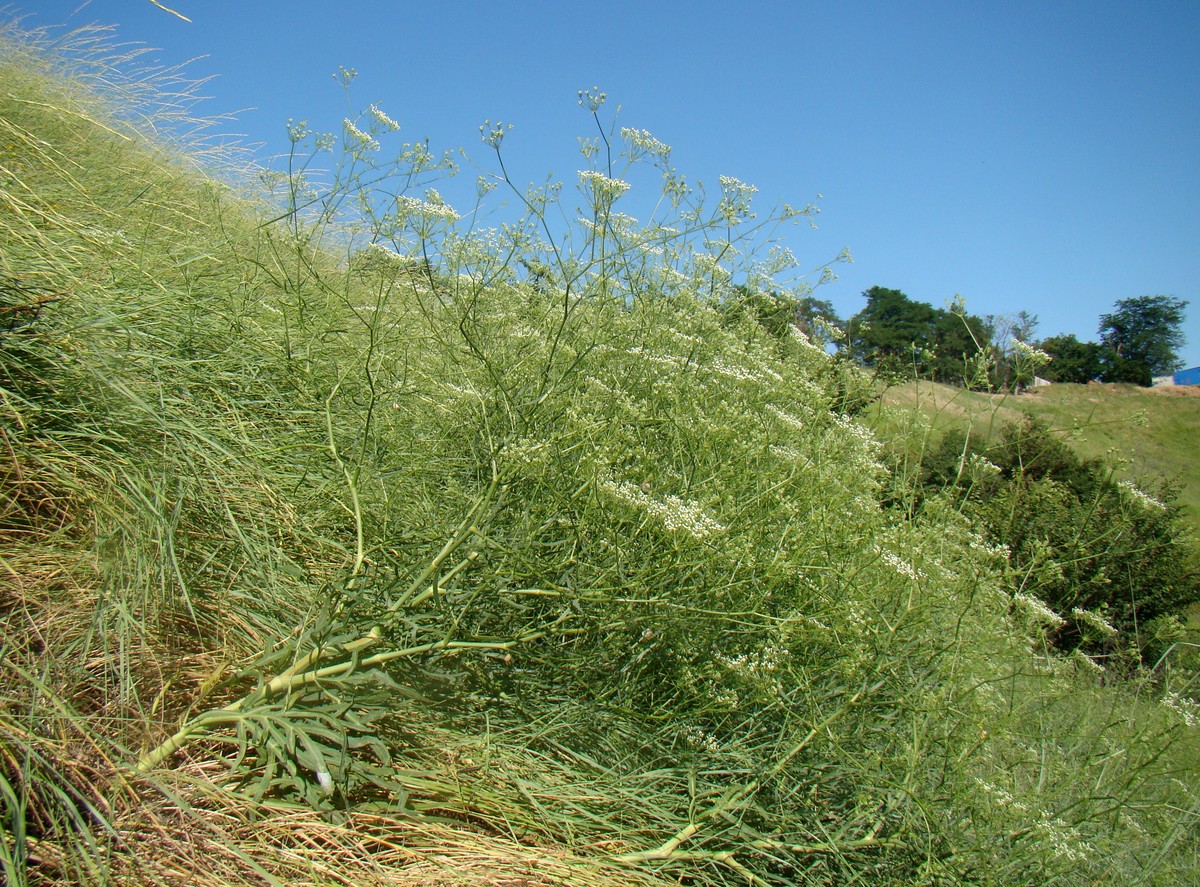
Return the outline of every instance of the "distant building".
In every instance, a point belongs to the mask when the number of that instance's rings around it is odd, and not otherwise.
[[[1172,378],[1174,385],[1200,385],[1200,366],[1182,370],[1174,374]]]

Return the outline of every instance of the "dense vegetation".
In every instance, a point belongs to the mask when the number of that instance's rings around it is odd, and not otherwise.
[[[989,374],[979,372],[980,363],[993,337],[994,323],[968,314],[961,305],[948,309],[940,309],[910,298],[900,291],[876,286],[863,293],[868,304],[847,323],[847,344],[850,355],[859,363],[877,375],[887,379],[920,378],[961,385],[987,384]]]
[[[1200,533],[1200,466],[1192,456],[1196,427],[1200,426],[1200,389],[1188,386],[1168,386],[1149,389],[1127,384],[1086,385],[1058,384],[1033,388],[1018,396],[984,391],[972,391],[931,382],[910,382],[890,387],[862,414],[866,424],[902,458],[908,459],[903,475],[919,475],[927,455],[937,449],[945,435],[969,435],[972,447],[990,448],[998,443],[1002,430],[1033,418],[1053,431],[1082,460],[1101,464],[1119,481],[1126,481],[1143,490],[1157,493],[1164,485],[1180,509],[1180,516],[1193,533]]]
[[[946,308],[937,308],[894,289],[875,286],[862,293],[867,305],[845,322],[844,354],[884,381],[919,379],[974,389],[1011,392],[1032,385],[1036,372],[1055,382],[1084,383],[1095,381],[1150,386],[1155,376],[1169,374],[1183,367],[1177,353],[1184,342],[1182,328],[1187,302],[1167,296],[1141,296],[1117,301],[1112,313],[1100,316],[1100,342],[1082,342],[1072,334],[1060,334],[1036,340],[1038,318],[1022,310],[1010,315],[978,317],[967,313],[965,303],[959,296]],[[815,304],[823,321],[835,325],[843,325],[829,305],[809,297],[796,302],[794,315],[802,329]]]
[[[1130,482],[1117,480],[1110,466],[1099,460],[1082,460],[1044,423],[1030,416],[1003,428],[996,442],[988,444],[961,430],[949,433],[923,463],[919,491],[940,494],[953,490],[959,509],[968,514],[994,544],[1008,546],[1010,563],[1020,578],[1020,590],[1048,604],[1059,618],[1048,638],[1063,651],[1085,650],[1091,658],[1126,670],[1132,662],[1155,661],[1181,636],[1182,614],[1200,599],[1200,572],[1188,528],[1173,500],[1174,492],[1165,483],[1155,499]]]
[[[0,865],[9,884],[442,884],[1185,883],[1200,874],[1195,824],[1200,802],[1193,672],[1167,651],[1157,667],[1106,672],[1086,648],[1054,649],[1057,615],[1022,582],[1027,571],[961,503],[955,484],[923,495],[920,509],[887,506],[918,477],[893,468],[856,415],[874,396],[867,379],[772,310],[794,259],[770,245],[772,227],[804,215],[790,207],[756,218],[749,185],[723,178],[709,203],[670,164],[670,149],[644,131],[608,126],[595,90],[579,97],[595,128],[575,185],[514,186],[503,170],[503,125],[483,128],[497,173],[479,180],[481,202],[507,191],[524,214],[498,229],[472,229],[429,185],[451,165],[418,141],[378,160],[396,125],[375,106],[332,137],[295,128],[293,173],[273,175],[274,201],[241,195],[249,180],[210,157],[174,153],[149,139],[137,121],[169,124],[179,105],[86,34],[54,45],[10,28],[0,38],[0,432],[1,436]],[[642,225],[615,208],[628,190],[655,181],[661,208]],[[785,298],[821,313],[803,285]]]
[[[1073,335],[1054,335],[1038,344],[1054,358],[1046,374],[1055,382],[1085,383],[1095,380],[1112,383],[1130,383],[1148,387],[1156,376],[1168,375],[1184,367],[1177,354],[1185,340],[1182,329],[1187,301],[1160,295],[1135,297],[1117,301],[1112,313],[1100,316],[1100,342],[1081,342]]]

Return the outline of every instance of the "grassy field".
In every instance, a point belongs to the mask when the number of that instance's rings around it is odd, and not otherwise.
[[[1027,593],[1007,554],[936,496],[914,515],[887,505],[892,465],[863,419],[874,418],[882,439],[931,433],[923,410],[876,411],[869,382],[793,329],[769,325],[733,282],[769,289],[795,262],[771,248],[774,226],[804,220],[803,212],[753,213],[749,185],[723,178],[707,199],[673,171],[667,147],[645,132],[616,129],[595,92],[580,95],[590,131],[573,181],[542,188],[507,179],[500,128],[483,135],[495,169],[480,180],[480,202],[502,193],[525,213],[510,226],[478,230],[433,190],[452,165],[415,144],[391,146],[392,121],[374,105],[333,135],[296,132],[291,173],[257,171],[186,138],[161,139],[193,124],[179,82],[156,79],[94,31],[54,40],[7,25],[0,33],[0,836],[1,879],[12,885],[405,885],[559,887],[905,884],[1180,884],[1200,881],[1200,719],[1195,670],[1183,654],[1119,672],[1085,653],[1059,653],[1048,641],[1057,616]],[[619,212],[622,194],[644,181],[661,190],[662,213],[642,224]],[[948,396],[931,414],[970,416],[971,396]]]
[[[982,440],[993,440],[999,429],[1026,414],[1035,416],[1063,435],[1082,458],[1101,459],[1117,464],[1121,476],[1154,490],[1163,479],[1179,485],[1179,501],[1192,525],[1200,531],[1200,461],[1196,457],[1197,436],[1200,432],[1200,388],[1171,387],[1148,389],[1127,385],[1088,385],[1058,384],[1029,390],[1018,396],[985,394],[924,382],[889,388],[872,414],[873,425],[884,440],[900,434],[913,434],[913,440],[929,442],[948,429],[968,427]],[[929,428],[913,426],[912,408],[916,405]]]

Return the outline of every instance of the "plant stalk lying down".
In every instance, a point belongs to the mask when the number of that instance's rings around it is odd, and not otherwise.
[[[384,639],[378,626],[354,642],[315,650],[301,659],[297,664],[268,681],[247,695],[226,706],[206,712],[187,722],[174,734],[158,746],[142,755],[136,766],[138,772],[144,773],[159,767],[185,745],[216,728],[233,724],[257,706],[323,681],[343,679],[359,671],[375,669],[397,660],[435,652],[465,649],[503,651],[536,640],[553,632],[557,623],[544,629],[507,641],[483,642],[443,640],[379,653],[361,660],[360,654]],[[342,660],[318,667],[322,662],[337,657]]]

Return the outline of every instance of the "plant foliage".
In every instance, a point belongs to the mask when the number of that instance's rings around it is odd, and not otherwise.
[[[1122,362],[1142,367],[1145,374],[1151,376],[1171,373],[1183,366],[1176,351],[1185,343],[1182,328],[1187,301],[1164,296],[1157,295],[1136,297],[1118,301],[1113,312],[1100,317],[1101,343],[1112,350]],[[1130,378],[1114,378],[1110,381],[1136,381]]]
[[[475,207],[455,209],[434,187],[458,162],[397,134],[398,126],[376,105],[325,135],[295,124],[288,169],[263,174],[272,198],[251,197],[227,160],[196,164],[147,137],[136,121],[182,119],[160,80],[115,72],[88,32],[56,46],[12,28],[2,36],[0,231],[3,476],[0,732],[0,864],[9,883],[340,883],[751,884],[1181,882],[1196,874],[1195,708],[1186,683],[1105,686],[1083,662],[1053,653],[1038,612],[1014,609],[1013,577],[1024,569],[946,500],[909,514],[881,507],[896,479],[855,413],[871,396],[870,384],[792,322],[812,290],[773,234],[813,208],[759,210],[752,187],[727,176],[707,193],[672,167],[670,149],[644,130],[616,127],[597,89],[579,93],[591,127],[576,176],[526,186],[508,174],[504,124],[485,122]],[[642,223],[628,214],[642,190],[651,209]]]
[[[987,447],[958,432],[948,434],[924,465],[923,485],[932,493],[953,490],[963,508],[977,520],[993,543],[1008,546],[1020,593],[1034,596],[1061,618],[1051,637],[1064,652],[1079,649],[1108,661],[1122,650],[1155,661],[1165,648],[1155,630],[1167,618],[1182,619],[1188,606],[1200,601],[1200,578],[1191,537],[1166,485],[1154,498],[1127,481],[1116,481],[1112,468],[1099,461],[1083,461],[1042,422],[1028,416],[1023,422],[1005,427],[997,443]]]

